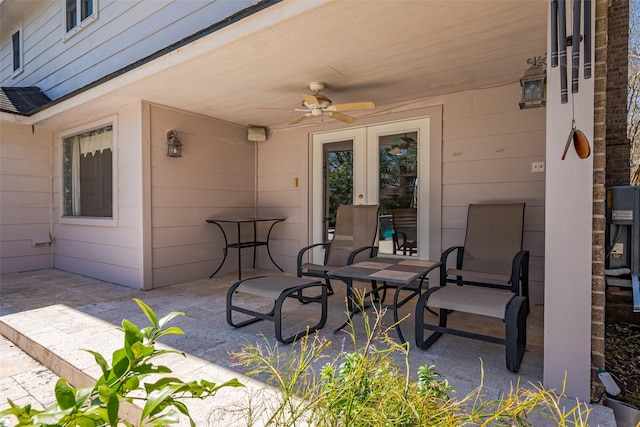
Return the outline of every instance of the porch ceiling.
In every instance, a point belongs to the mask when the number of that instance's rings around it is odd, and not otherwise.
[[[280,128],[299,114],[293,111],[267,110],[258,107],[299,107],[301,93],[309,93],[308,82],[319,80],[328,84],[324,94],[337,103],[371,100],[379,107],[375,111],[353,112],[354,116],[378,114],[388,108],[426,97],[517,82],[527,68],[527,58],[544,54],[546,48],[547,0],[474,0],[466,1],[424,0],[417,1],[321,1],[286,19],[263,18],[265,14],[276,15],[277,8],[292,7],[290,0],[277,4],[222,30],[227,31],[244,22],[250,29],[226,42],[181,61],[179,52],[174,52],[172,65],[153,69],[153,62],[145,65],[151,70],[142,77],[126,79],[105,98],[94,100],[90,108],[104,108],[106,104],[140,99],[206,115],[242,125],[252,124]],[[203,39],[181,49],[197,49]],[[87,106],[75,105],[80,108],[87,114]]]

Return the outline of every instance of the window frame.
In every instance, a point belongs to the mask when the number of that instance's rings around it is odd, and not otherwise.
[[[98,19],[98,0],[75,0],[75,9],[74,13],[76,18],[76,24],[72,27],[68,29],[69,15],[68,0],[63,0],[62,14],[63,16],[63,32],[64,30],[63,40],[67,40]],[[81,17],[84,4],[90,4],[91,6],[92,13],[83,18]]]
[[[118,177],[117,173],[118,169],[118,127],[117,116],[112,116],[101,120],[94,121],[85,125],[76,127],[62,132],[58,139],[59,163],[60,165],[58,169],[59,177],[59,183],[58,187],[59,195],[59,207],[60,211],[58,217],[61,224],[85,225],[104,226],[118,226]],[[68,216],[64,215],[65,198],[64,189],[64,139],[103,128],[108,126],[112,127],[112,216],[108,217]]]
[[[14,77],[23,72],[24,66],[24,45],[23,41],[24,39],[22,27],[22,22],[15,26],[11,32],[11,72],[11,76]],[[16,56],[14,41],[14,36],[18,33],[18,41],[19,45],[18,48],[19,52],[18,53],[19,67],[15,68],[14,69]]]

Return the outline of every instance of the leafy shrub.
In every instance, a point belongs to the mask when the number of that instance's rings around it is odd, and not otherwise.
[[[441,379],[433,366],[418,367],[416,380],[411,378],[408,356],[409,345],[396,343],[388,334],[394,325],[386,329],[381,327],[382,312],[377,312],[374,324],[363,314],[366,339],[363,345],[358,345],[353,325],[350,334],[352,351],[344,351],[347,343],[343,338],[341,353],[331,361],[326,353],[331,343],[317,334],[299,339],[287,352],[281,352],[277,344],[272,346],[265,338],[264,343],[248,344],[234,356],[238,364],[249,368],[249,374],[266,382],[269,393],[255,400],[263,403],[247,411],[247,425],[290,426],[306,425],[317,426],[390,426],[535,425],[531,420],[544,421],[544,425],[573,426],[586,426],[589,409],[580,403],[566,411],[562,397],[537,385],[523,390],[517,384],[501,399],[483,400],[482,385],[461,400],[453,397],[454,392],[445,379]],[[403,370],[396,364],[394,355],[405,361]]]
[[[116,426],[120,425],[129,426],[162,426],[179,422],[180,413],[188,417],[192,426],[196,426],[187,408],[181,399],[188,398],[204,399],[214,395],[223,387],[238,387],[243,385],[234,379],[218,385],[205,380],[186,382],[172,376],[164,376],[152,383],[142,383],[143,379],[152,374],[166,375],[172,373],[168,367],[154,364],[153,359],[165,354],[172,353],[185,354],[174,351],[155,348],[159,337],[170,334],[183,334],[182,329],[175,327],[164,328],[174,318],[185,314],[180,312],[172,312],[159,320],[152,309],[140,300],[134,299],[153,326],[141,328],[126,319],[122,321],[122,331],[124,335],[124,346],[113,353],[110,367],[104,357],[95,351],[85,350],[93,355],[103,374],[92,388],[74,388],[64,378],[60,378],[55,385],[55,393],[56,403],[42,410],[33,409],[30,404],[21,407],[8,400],[11,407],[0,412],[0,418],[9,415],[16,416],[19,426],[52,426],[71,427]],[[131,403],[140,402],[144,404],[141,411],[139,420],[135,425],[119,416],[120,408],[123,402]]]

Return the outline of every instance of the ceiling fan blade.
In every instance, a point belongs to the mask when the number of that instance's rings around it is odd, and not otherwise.
[[[327,108],[328,111],[343,111],[358,110],[375,109],[375,104],[372,102],[357,102],[353,103],[335,104],[328,107]]]
[[[341,121],[345,123],[354,123],[357,119],[354,117],[349,116],[338,112],[327,112],[326,115],[334,119]]]
[[[304,102],[311,106],[320,107],[320,102],[316,96],[305,94],[301,94],[302,97]]]
[[[304,114],[299,116],[287,124],[289,125],[293,125],[299,123],[305,119],[308,115],[309,114]]]

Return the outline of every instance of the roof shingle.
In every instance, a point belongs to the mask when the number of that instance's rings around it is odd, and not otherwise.
[[[35,86],[29,87],[0,87],[0,111],[27,116],[47,103],[51,102],[50,98],[45,95],[42,90]]]

